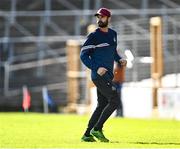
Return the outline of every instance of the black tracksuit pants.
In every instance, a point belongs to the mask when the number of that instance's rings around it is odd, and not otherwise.
[[[96,108],[91,117],[88,124],[88,127],[85,133],[86,136],[90,135],[90,132],[93,127],[96,130],[102,130],[103,126],[103,125],[105,122],[115,110],[118,106],[120,101],[119,99],[119,95],[117,91],[117,89],[115,85],[111,80],[107,80],[106,78],[102,76],[98,76],[97,79],[93,80],[93,81],[97,88],[97,99],[98,103]]]

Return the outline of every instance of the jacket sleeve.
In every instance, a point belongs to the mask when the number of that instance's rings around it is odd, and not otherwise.
[[[115,57],[114,58],[116,62],[119,62],[120,58],[121,60],[122,58],[117,52],[117,50],[115,50]]]
[[[115,50],[114,59],[116,62],[119,62],[120,58],[121,59],[123,58],[118,54],[117,50]],[[116,49],[117,47],[117,33],[115,33],[116,45]]]
[[[94,50],[95,46],[94,34],[92,33],[88,35],[87,39],[83,45],[81,49],[80,56],[80,58],[84,65],[88,67],[90,69],[94,68],[93,67],[93,64],[91,59],[91,55],[90,57],[92,51]]]

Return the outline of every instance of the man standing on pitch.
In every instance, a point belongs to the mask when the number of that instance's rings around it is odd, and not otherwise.
[[[95,15],[97,19],[98,28],[94,32],[89,34],[87,39],[83,45],[81,50],[80,57],[82,61],[91,71],[91,77],[93,82],[97,88],[97,93],[98,99],[97,97],[98,104],[96,108],[89,121],[88,126],[81,140],[87,142],[95,142],[94,137],[103,142],[110,142],[104,135],[102,131],[103,125],[106,121],[119,105],[119,96],[115,84],[112,82],[113,78],[113,71],[114,61],[115,61],[122,65],[126,65],[126,60],[122,59],[117,53],[117,32],[107,27],[110,21],[111,15],[111,11],[106,8],[100,8]]]

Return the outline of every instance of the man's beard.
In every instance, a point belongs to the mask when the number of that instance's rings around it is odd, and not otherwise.
[[[99,27],[104,28],[108,26],[108,20],[104,21],[106,22],[98,21],[98,25]]]

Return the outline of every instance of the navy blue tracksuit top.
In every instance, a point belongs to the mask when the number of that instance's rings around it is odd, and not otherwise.
[[[99,28],[94,31],[88,35],[87,39],[83,45],[81,49],[80,57],[83,63],[90,69],[91,69],[91,76],[92,80],[97,78],[98,74],[97,75],[97,71],[99,67],[103,67],[107,69],[108,70],[105,74],[104,77],[108,79],[113,79],[113,71],[114,61],[118,61],[117,62],[122,58],[118,55],[117,50],[117,32],[109,28],[108,31],[109,32],[102,32]]]

